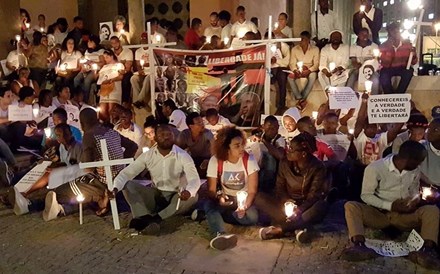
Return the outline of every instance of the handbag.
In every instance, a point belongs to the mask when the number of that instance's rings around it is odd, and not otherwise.
[[[114,82],[112,82],[105,84],[101,84],[100,93],[99,91],[99,96],[108,96],[112,91],[113,93],[114,87],[115,87]]]

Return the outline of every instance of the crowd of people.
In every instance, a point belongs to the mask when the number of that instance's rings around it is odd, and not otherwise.
[[[273,83],[278,83],[277,116],[265,116],[259,127],[246,132],[221,115],[216,103],[200,113],[180,109],[174,100],[164,96],[154,101],[156,112],[146,118],[143,128],[134,122],[134,110],[143,108],[151,112],[150,78],[165,80],[148,73],[149,62],[148,49],[141,47],[134,52],[122,46],[130,43],[125,17],[115,17],[113,35],[104,41],[84,28],[83,18],[75,17],[70,32],[66,18],[60,18],[52,25],[46,26],[44,14],[38,16],[38,25],[30,28],[30,15],[22,9],[22,33],[16,40],[16,50],[11,51],[7,59],[9,85],[0,88],[0,186],[8,189],[0,201],[12,208],[17,216],[43,210],[43,220],[50,221],[77,211],[78,197],[101,217],[109,212],[109,199],[126,199],[133,216],[128,227],[144,234],[158,234],[162,220],[178,214],[190,214],[194,220],[206,219],[212,234],[210,247],[223,251],[237,245],[237,235],[226,232],[225,223],[247,226],[260,225],[259,234],[262,241],[293,235],[300,244],[312,241],[310,229],[322,222],[332,204],[339,200],[345,200],[345,214],[351,246],[343,251],[342,258],[357,261],[375,258],[377,254],[365,245],[365,227],[380,229],[396,228],[401,231],[417,229],[424,241],[423,248],[408,255],[412,261],[430,269],[440,269],[440,260],[438,255],[440,187],[440,107],[434,107],[430,122],[412,101],[410,119],[405,123],[377,124],[369,123],[367,111],[369,94],[405,93],[414,72],[405,68],[412,49],[411,43],[401,39],[398,23],[387,26],[388,40],[380,45],[378,33],[382,25],[382,12],[373,6],[371,0],[360,0],[366,10],[355,13],[352,25],[359,39],[351,47],[343,43],[344,34],[338,29],[338,19],[329,8],[328,0],[319,0],[319,10],[311,15],[311,32],[302,31],[299,44],[277,43],[278,53],[271,58]],[[262,38],[256,19],[247,21],[244,6],[236,8],[236,21],[232,25],[229,11],[211,12],[209,25],[203,30],[201,19],[194,18],[185,37],[181,37],[172,25],[160,26],[158,18],[150,18],[151,37],[143,33],[141,43],[175,42],[174,48],[194,50],[215,50],[235,46],[240,39],[257,40]],[[357,91],[362,91],[356,85],[359,75],[366,70],[373,87],[359,94],[359,109],[331,110],[328,101],[319,107],[315,117],[303,116],[308,96],[318,78],[325,93],[333,86],[348,86]],[[40,160],[30,167],[19,169],[14,154],[22,148],[35,151],[39,159],[50,162],[43,175],[28,189],[20,192],[15,186],[34,166],[44,164]],[[102,161],[104,154],[99,143],[106,139],[109,159],[136,158],[132,164],[111,166],[114,189],[108,190],[104,167],[80,169],[79,163]],[[8,110],[9,106],[32,107],[36,119],[29,121],[9,121]],[[286,13],[281,13],[272,34],[277,38],[293,38]],[[288,85],[296,102],[295,106],[286,107],[286,97]],[[395,91],[391,82],[392,76],[401,76],[400,83]],[[297,79],[306,78],[308,82],[301,91]],[[376,60],[378,68],[364,66],[368,60]],[[80,114],[77,118],[69,111],[75,106]],[[150,181],[148,186],[138,183]]]

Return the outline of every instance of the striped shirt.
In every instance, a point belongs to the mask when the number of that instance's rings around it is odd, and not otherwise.
[[[399,68],[406,67],[410,54],[413,47],[411,43],[407,41],[401,41],[399,46],[395,47],[391,41],[388,40],[380,46],[381,56],[381,64],[383,68]],[[417,54],[413,54],[412,65],[417,64]]]

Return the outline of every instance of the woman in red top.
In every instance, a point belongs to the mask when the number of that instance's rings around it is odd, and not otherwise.
[[[202,21],[198,18],[193,18],[191,22],[191,27],[187,32],[185,36],[184,41],[189,50],[197,50],[202,46],[200,34],[201,34]]]

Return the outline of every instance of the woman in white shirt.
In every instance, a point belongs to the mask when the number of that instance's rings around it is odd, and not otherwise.
[[[257,163],[253,156],[246,153],[245,150],[246,139],[244,133],[235,127],[226,127],[219,130],[216,138],[213,144],[213,155],[209,162],[207,170],[209,200],[204,204],[204,208],[210,229],[214,236],[209,245],[215,249],[222,250],[231,248],[235,246],[237,242],[237,236],[233,234],[226,234],[224,226],[224,220],[234,224],[243,225],[255,225],[258,220],[258,213],[253,204],[258,187],[258,172],[259,168]],[[242,203],[238,203],[237,198],[239,193],[246,196]]]
[[[68,86],[64,86],[62,87],[57,89],[57,96],[53,98],[52,102],[52,106],[55,108],[57,108],[67,104],[71,105],[72,104],[70,101],[71,94],[70,93],[70,89]]]
[[[40,87],[36,81],[29,78],[30,74],[30,70],[25,67],[23,67],[18,70],[18,79],[13,81],[11,84],[11,90],[14,94],[14,95],[18,96],[19,94],[20,89],[25,86],[29,86],[29,87],[33,88],[35,97],[36,96],[38,96],[40,91]]]
[[[62,50],[61,55],[59,61],[59,65],[56,70],[57,70],[57,77],[55,81],[55,90],[59,87],[64,85],[68,85],[73,87],[73,80],[80,70],[79,62],[82,57],[81,53],[78,49],[73,38],[68,38],[63,41],[62,46]]]
[[[100,118],[105,122],[110,122],[110,113],[113,107],[117,104],[121,105],[122,95],[122,80],[123,76],[119,71],[124,69],[123,64],[119,63],[116,56],[114,52],[110,50],[104,51],[104,56],[105,64],[99,72],[98,86],[99,84],[100,88],[98,95],[100,96]]]

